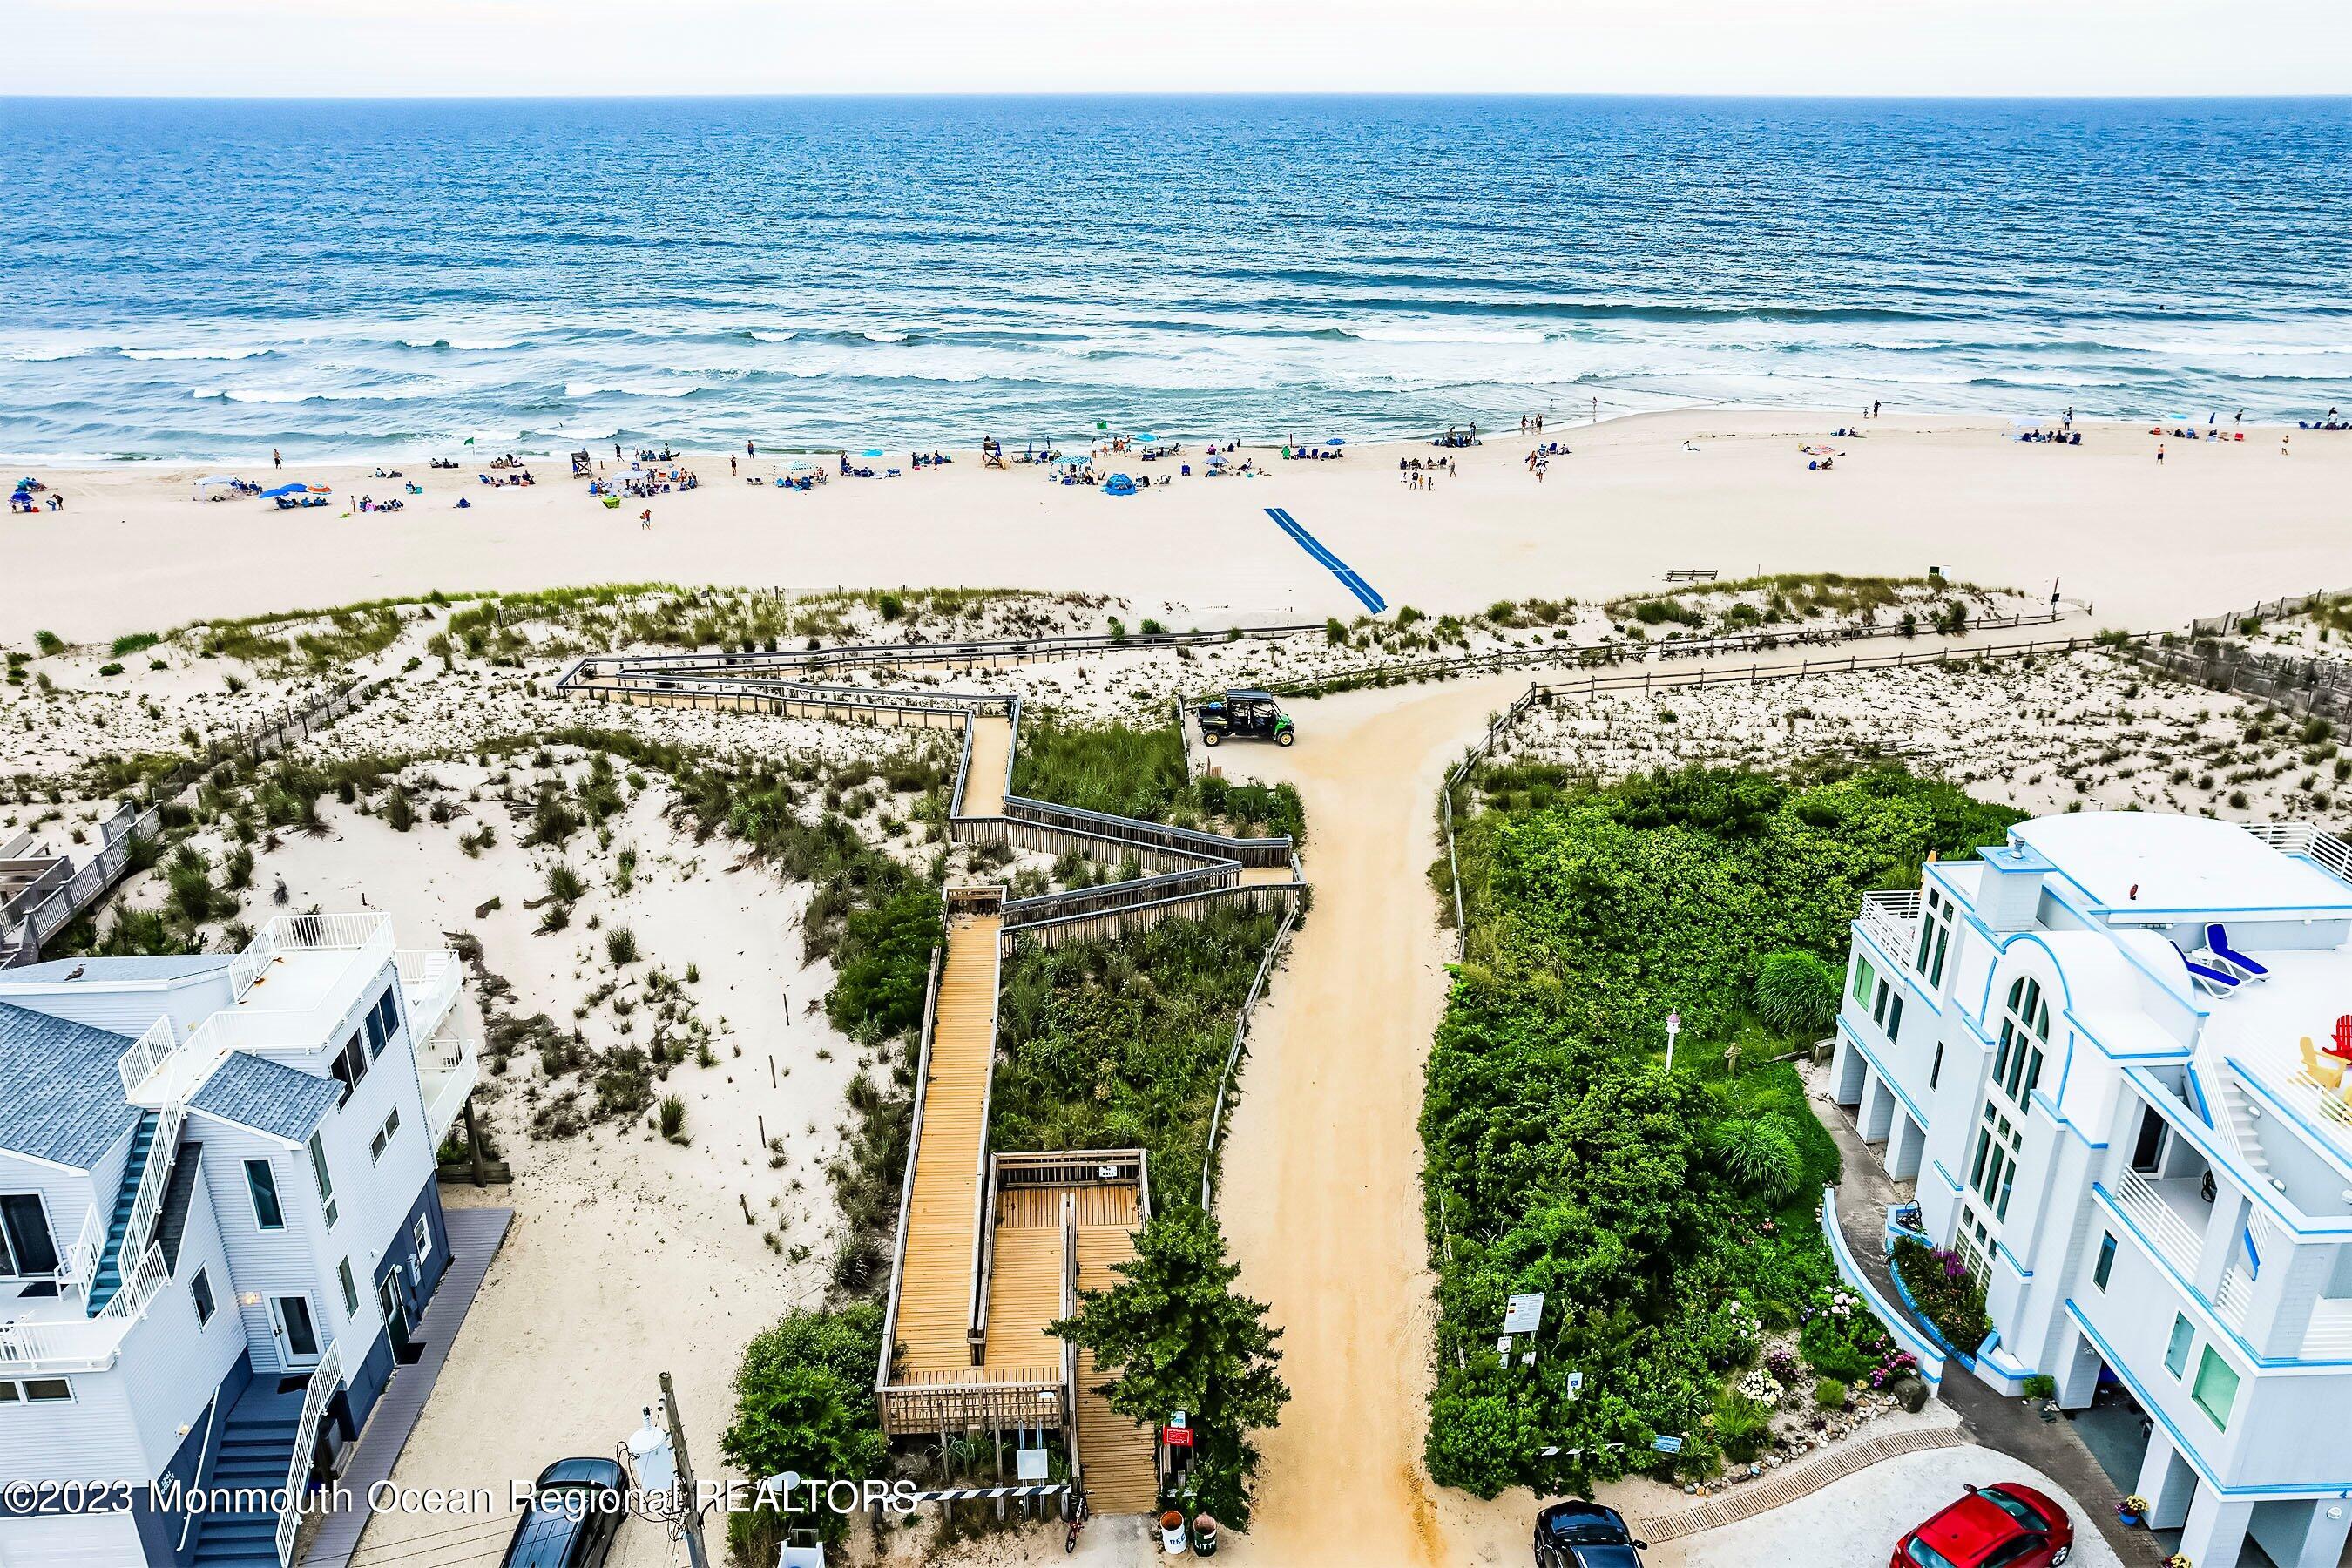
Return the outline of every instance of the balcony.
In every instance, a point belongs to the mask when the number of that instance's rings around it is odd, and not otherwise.
[[[171,1278],[160,1245],[151,1244],[120,1290],[96,1316],[87,1315],[80,1297],[60,1295],[29,1302],[20,1298],[16,1315],[0,1325],[0,1375],[30,1376],[106,1371],[114,1365],[127,1334],[142,1320]]]
[[[451,1029],[418,1045],[416,1056],[429,1140],[437,1150],[479,1079],[479,1042]]]
[[[2184,1279],[2195,1279],[2204,1244],[2204,1228],[2211,1207],[2201,1196],[2200,1178],[2189,1177],[2155,1181],[2127,1169],[2120,1173],[2111,1195],[2118,1209],[2130,1220],[2143,1239]]]
[[[1915,951],[1922,905],[1922,893],[1916,889],[1898,891],[1872,891],[1864,894],[1860,921],[1865,933],[1889,955],[1908,967]]]
[[[2352,846],[2319,826],[2306,821],[2286,821],[2247,826],[2246,831],[2263,844],[2283,854],[2310,859],[2347,884],[2352,884]]]
[[[463,987],[463,967],[455,951],[442,950],[402,950],[394,956],[412,1037],[421,1043],[432,1037],[455,1006]]]

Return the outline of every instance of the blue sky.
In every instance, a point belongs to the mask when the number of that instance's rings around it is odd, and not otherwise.
[[[11,7],[16,93],[341,96],[1003,91],[1490,91],[1899,95],[2300,94],[2352,92],[2352,5],[2331,0],[1201,0],[1151,5],[1130,0],[19,0]]]

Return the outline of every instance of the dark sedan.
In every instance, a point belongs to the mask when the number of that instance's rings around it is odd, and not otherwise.
[[[627,1478],[619,1464],[608,1458],[577,1458],[555,1461],[541,1473],[534,1485],[532,1504],[524,1515],[500,1563],[500,1568],[603,1568],[610,1555],[625,1513]]]
[[[1548,1507],[1538,1514],[1533,1533],[1536,1568],[1642,1568],[1638,1552],[1648,1544],[1633,1538],[1622,1513],[1595,1502],[1572,1500]]]

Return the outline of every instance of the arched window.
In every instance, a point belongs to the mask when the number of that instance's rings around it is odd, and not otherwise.
[[[2042,1068],[2050,1030],[2050,1014],[2047,1000],[2037,980],[2021,976],[2008,991],[1992,1077],[1994,1085],[2021,1110],[2028,1107]]]

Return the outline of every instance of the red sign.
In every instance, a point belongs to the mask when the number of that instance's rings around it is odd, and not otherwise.
[[[1193,1433],[1189,1427],[1163,1426],[1160,1439],[1167,1447],[1188,1448],[1193,1447]]]

